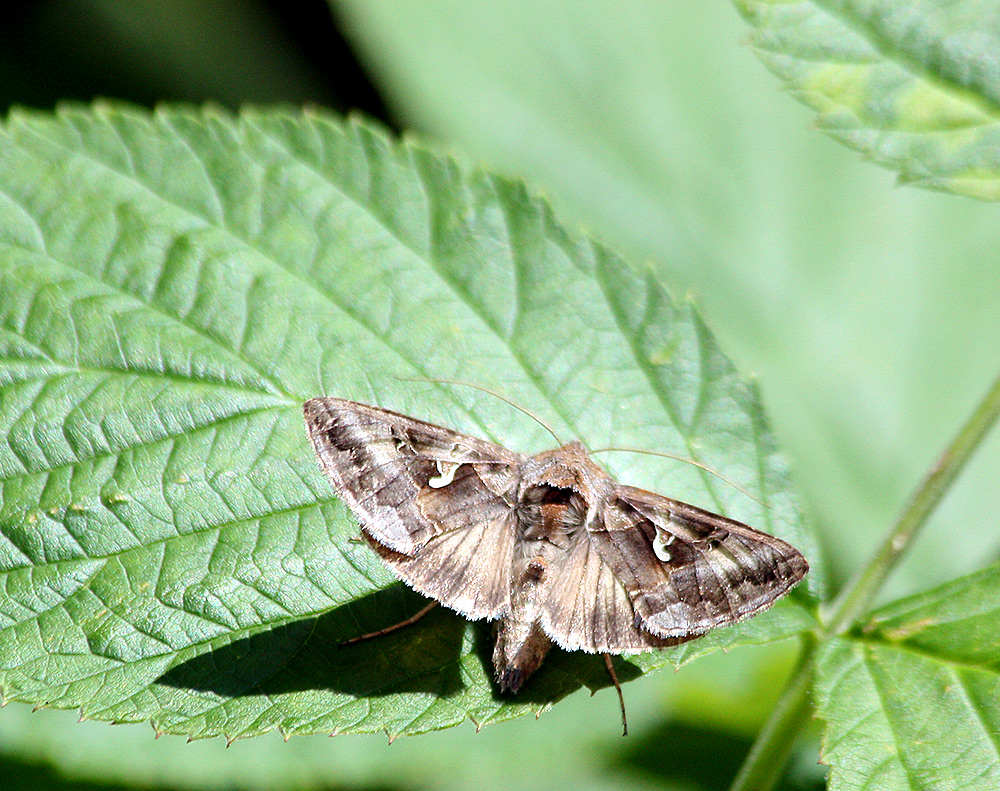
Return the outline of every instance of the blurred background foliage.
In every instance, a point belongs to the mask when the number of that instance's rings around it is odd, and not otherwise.
[[[14,5],[0,33],[0,103],[45,108],[63,100],[111,97],[150,106],[160,101],[215,102],[234,109],[244,104],[311,103],[374,116],[395,130],[421,135],[505,173],[520,175],[552,200],[564,217],[654,270],[675,295],[693,293],[736,366],[758,377],[778,436],[791,458],[806,507],[818,526],[837,586],[866,558],[910,491],[1000,368],[1000,274],[995,206],[894,185],[894,176],[810,128],[811,111],[799,106],[741,43],[747,29],[730,3],[664,4],[655,0],[510,0],[360,0],[283,2],[256,0],[41,0]],[[285,745],[277,735],[232,744],[154,738],[151,729],[76,722],[75,714],[10,706],[0,712],[0,775],[11,789],[506,788],[514,778],[524,790],[563,787],[725,789],[781,686],[795,647],[777,645],[707,657],[675,673],[656,673],[626,686],[633,736],[620,740],[612,694],[574,695],[536,723],[527,718],[472,733],[472,725],[386,745],[381,737],[295,738]],[[998,558],[1000,489],[995,484],[1000,442],[993,436],[960,480],[887,588],[883,599],[926,588]],[[812,733],[787,772],[786,789],[823,786]]]

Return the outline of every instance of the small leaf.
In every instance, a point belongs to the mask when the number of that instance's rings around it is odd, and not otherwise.
[[[902,182],[988,200],[1000,200],[1000,71],[995,67],[1000,56],[1000,14],[992,0],[960,0],[956,2],[897,0],[734,0],[753,29],[750,42],[767,66],[788,85],[793,94],[818,112],[817,125],[839,141],[862,152],[875,161],[898,172]]]
[[[416,733],[471,719],[481,724],[543,709],[578,687],[608,684],[600,657],[557,653],[517,698],[500,698],[491,681],[490,628],[439,609],[412,629],[341,650],[339,642],[410,616],[425,601],[394,580],[367,546],[355,544],[358,528],[322,476],[306,438],[300,403],[316,395],[336,395],[386,406],[532,453],[547,447],[546,433],[500,400],[473,389],[409,380],[454,377],[496,389],[590,446],[625,445],[677,452],[717,468],[762,502],[758,503],[694,466],[620,453],[604,459],[617,477],[738,518],[794,542],[814,563],[810,586],[822,582],[814,541],[805,530],[754,386],[739,378],[689,304],[675,305],[652,278],[634,272],[608,251],[559,227],[546,205],[515,183],[473,171],[413,144],[399,145],[371,126],[318,114],[198,112],[165,108],[154,114],[101,105],[11,116],[0,143],[0,481],[0,684],[6,697],[43,705],[81,708],[85,717],[119,722],[151,720],[158,731],[233,738],[269,731]],[[702,648],[787,637],[813,624],[805,586],[770,614],[706,640]],[[686,654],[665,652],[622,662],[622,679]]]
[[[1000,693],[1000,568],[999,564],[877,610],[857,633],[824,646],[817,671],[817,699],[820,716],[826,721],[823,758],[831,767],[832,789],[876,788],[883,789],[983,789],[1000,787],[1000,714],[995,703]]]

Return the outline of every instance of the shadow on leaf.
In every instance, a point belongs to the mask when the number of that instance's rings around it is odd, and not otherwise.
[[[307,618],[231,642],[179,664],[162,675],[156,682],[169,687],[212,693],[231,698],[247,695],[271,695],[310,690],[330,690],[362,698],[417,691],[448,697],[464,688],[459,666],[467,629],[473,629],[473,649],[488,679],[492,679],[493,627],[487,622],[471,623],[448,609],[436,608],[415,624],[392,633],[341,648],[342,641],[401,622],[424,606],[427,600],[400,584],[377,592],[313,618]],[[551,704],[583,686],[595,690],[611,685],[601,657],[555,649],[514,699],[501,695],[494,683],[491,696],[496,700],[510,699],[522,703]],[[618,656],[614,667],[622,683],[640,676],[640,669]]]
[[[398,623],[419,609],[426,600],[401,586],[393,586],[313,618],[306,618],[224,645],[172,668],[157,680],[158,684],[231,697],[262,694],[270,695],[308,690],[331,690],[359,697],[379,696],[403,692],[429,692],[446,697],[462,689],[458,666],[467,622],[446,612],[433,610],[418,624],[384,636],[341,648],[340,643],[362,633]]]

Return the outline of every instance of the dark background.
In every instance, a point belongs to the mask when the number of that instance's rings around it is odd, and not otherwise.
[[[58,102],[112,98],[150,107],[164,101],[213,102],[235,110],[245,104],[318,104],[344,113],[357,109],[397,129],[380,97],[350,50],[325,0],[210,0],[173,0],[169,2],[137,0],[36,0],[10,4],[0,30],[0,104],[5,114],[13,105],[51,110]]]

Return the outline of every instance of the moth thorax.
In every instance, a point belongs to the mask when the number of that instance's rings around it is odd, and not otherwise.
[[[525,491],[519,509],[521,540],[525,542],[544,542],[561,547],[582,525],[586,510],[584,501],[576,491],[542,485],[532,487]]]

